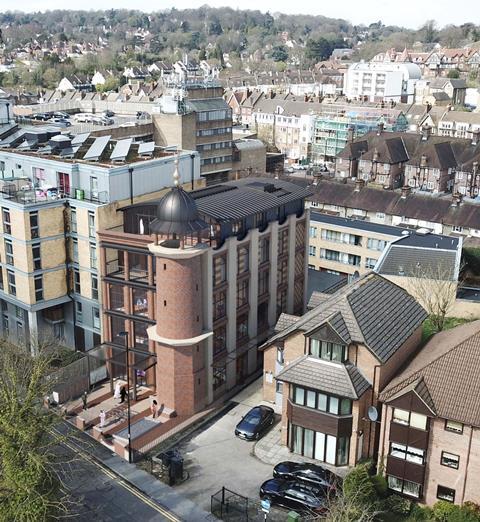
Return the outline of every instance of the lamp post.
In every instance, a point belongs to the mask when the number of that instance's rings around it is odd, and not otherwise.
[[[124,337],[125,341],[126,355],[126,360],[127,382],[127,425],[128,447],[128,462],[131,463],[132,461],[131,446],[131,426],[130,393],[130,374],[129,353],[128,332],[122,331],[118,335]]]

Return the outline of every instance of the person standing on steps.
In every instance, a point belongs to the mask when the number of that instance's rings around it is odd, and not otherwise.
[[[127,391],[125,386],[123,386],[120,391],[120,395],[121,399],[120,403],[124,403],[127,396]]]

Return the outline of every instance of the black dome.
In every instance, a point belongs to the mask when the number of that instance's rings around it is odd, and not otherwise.
[[[197,232],[208,227],[207,223],[199,217],[198,210],[195,200],[182,187],[174,187],[159,201],[157,209],[157,218],[151,222],[150,228],[151,232],[159,234],[170,234],[185,235],[191,233]]]

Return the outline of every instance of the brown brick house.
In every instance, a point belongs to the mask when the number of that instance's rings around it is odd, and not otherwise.
[[[282,406],[282,442],[293,452],[338,466],[354,465],[361,459],[376,454],[377,425],[366,420],[368,407],[377,405],[378,392],[384,388],[400,365],[414,353],[420,341],[422,324],[427,315],[424,309],[404,290],[373,272],[331,295],[313,293],[311,300],[318,305],[300,318],[283,314],[277,324],[277,332],[264,346],[264,398]]]
[[[480,503],[480,491],[478,484],[480,469],[480,380],[478,369],[480,354],[480,320],[440,333],[432,338],[398,376],[389,383],[379,396],[383,404],[378,465],[385,473],[391,490],[431,505],[440,499],[461,504],[467,501]]]

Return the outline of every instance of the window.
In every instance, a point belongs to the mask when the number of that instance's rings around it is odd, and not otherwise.
[[[385,248],[387,243],[385,240],[381,240],[372,238],[368,238],[367,244],[367,248],[370,249],[379,251],[383,251]]]
[[[29,219],[30,220],[31,236],[32,239],[37,239],[39,236],[39,227],[38,212],[30,212]]]
[[[147,316],[148,314],[148,305],[147,290],[140,288],[132,288],[133,307],[133,311],[134,315]]]
[[[94,269],[97,267],[97,254],[96,245],[92,244],[90,244],[90,267]]]
[[[399,478],[390,475],[387,476],[388,486],[390,489],[416,498],[420,498],[420,485],[413,482],[407,480],[403,480]]]
[[[222,367],[217,367],[213,368],[213,390],[216,390],[225,384],[226,380],[226,367],[224,366]]]
[[[78,263],[79,256],[78,253],[78,239],[76,238],[72,238],[72,261],[76,263]]]
[[[309,256],[316,256],[316,246],[309,245]]]
[[[98,330],[100,329],[100,313],[99,308],[94,307],[92,310],[93,327]]]
[[[260,296],[268,293],[269,289],[269,277],[270,273],[269,270],[263,270],[259,272],[258,281],[258,295]]]
[[[403,460],[422,465],[424,464],[425,454],[423,450],[397,443],[391,442],[390,455]]]
[[[88,215],[89,238],[95,238],[95,216],[94,212],[90,212],[89,210]]]
[[[16,295],[16,285],[15,274],[13,270],[7,270],[8,291],[10,295]]]
[[[452,454],[444,451],[442,451],[441,456],[441,465],[456,469],[460,468],[459,467],[459,455]]]
[[[276,359],[279,364],[283,365],[284,363],[284,349],[279,347],[277,347],[277,354]]]
[[[96,275],[92,274],[91,277],[91,287],[92,299],[98,300],[98,279]]]
[[[38,270],[41,269],[41,248],[39,243],[35,243],[37,244],[32,244],[32,256],[33,260],[34,270]]]
[[[24,313],[23,309],[17,306],[15,306],[15,314],[17,318],[23,320],[24,318]]]
[[[71,232],[76,233],[77,231],[77,213],[76,208],[71,208],[70,219],[71,217]]]
[[[377,260],[373,258],[366,258],[365,263],[365,268],[369,269],[373,269],[375,267]]]
[[[445,430],[461,434],[463,433],[463,424],[455,421],[447,420],[446,419],[445,426]]]
[[[225,290],[220,292],[216,292],[213,296],[213,319],[214,321],[225,317],[226,313],[226,294]]]
[[[310,339],[310,348],[309,352],[312,356],[326,360],[342,362],[346,361],[346,346],[330,342],[318,340],[319,339]]]
[[[393,422],[410,426],[417,429],[426,430],[427,422],[427,417],[424,415],[395,408],[393,414]]]
[[[83,307],[82,303],[77,301],[78,302],[75,302],[76,322],[78,323],[82,323],[83,319]]]
[[[248,279],[242,279],[241,281],[237,282],[237,308],[241,307],[247,304],[248,304],[249,292],[249,283]]]
[[[238,274],[241,274],[249,271],[249,250],[248,246],[243,246],[245,247],[240,247],[238,250]]]
[[[90,179],[90,189],[92,201],[93,200],[98,198],[98,178],[93,176],[91,176]]]
[[[10,214],[10,210],[6,208],[2,208],[3,228],[3,232],[6,234],[11,234],[11,227]]]
[[[67,173],[63,173],[59,172],[57,173],[58,177],[58,187],[61,193],[69,195],[70,193],[70,181],[69,174]]]
[[[215,356],[227,349],[226,348],[226,326],[224,325],[215,329],[213,335],[213,355]]]
[[[79,293],[81,292],[80,273],[78,269],[74,269],[73,273],[74,285],[74,291],[75,293]]]
[[[223,256],[217,256],[213,258],[213,285],[215,286],[220,284],[226,281],[226,257],[222,255]]]
[[[337,438],[333,436],[311,430],[300,426],[292,425],[290,427],[290,432],[291,448],[293,452],[311,458],[339,466],[348,464],[348,458],[350,437],[345,437]]]
[[[40,275],[34,277],[34,281],[35,295],[36,301],[39,301],[43,300],[43,277],[44,276]]]
[[[288,259],[283,259],[278,262],[277,269],[277,286],[286,285],[288,281]]]
[[[268,238],[261,238],[259,242],[259,250],[258,252],[259,256],[258,260],[259,264],[266,263],[269,259],[270,242]]]
[[[384,220],[385,218],[385,213],[377,212],[376,214],[376,218],[380,220]]]
[[[2,328],[5,336],[8,337],[9,333],[9,320],[8,315],[4,314],[3,313],[2,320]]]
[[[437,498],[443,500],[454,503],[455,499],[455,490],[439,485],[438,484],[437,491]]]
[[[312,226],[310,226],[309,231],[309,237],[312,238],[316,238],[317,236],[317,228]]]
[[[57,323],[53,325],[54,333],[54,337],[58,340],[63,340],[65,337],[65,329],[64,324],[62,321],[61,323]]]
[[[288,253],[288,228],[285,228],[279,231],[278,246],[278,255],[280,256]]]
[[[11,240],[7,239],[4,240],[5,247],[6,263],[9,265],[13,266],[14,264],[13,248],[13,244]]]
[[[292,399],[294,403],[316,409],[336,415],[351,415],[352,409],[352,403],[351,399],[333,396],[312,390],[307,390],[298,386],[294,386],[292,394]]]
[[[237,341],[242,340],[248,338],[248,314],[243,314],[237,318]]]

